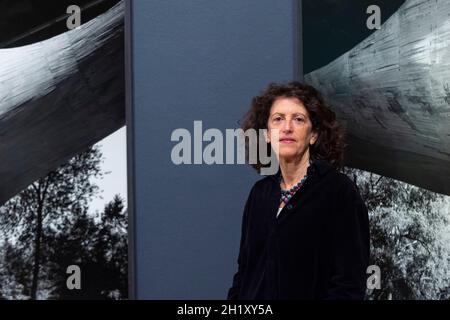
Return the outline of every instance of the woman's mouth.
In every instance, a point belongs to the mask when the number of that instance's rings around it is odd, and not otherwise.
[[[279,143],[284,143],[288,144],[296,142],[295,141],[295,139],[288,138],[284,138],[279,140],[281,142]]]

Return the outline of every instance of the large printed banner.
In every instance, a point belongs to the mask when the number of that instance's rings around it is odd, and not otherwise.
[[[0,0],[0,254],[0,299],[114,299],[127,297],[127,211],[124,60],[124,3],[116,0],[91,1],[87,0],[66,1],[34,0]]]
[[[303,0],[303,33],[305,81],[317,87],[344,125],[347,134],[346,171],[355,180],[368,207],[371,219],[372,273],[368,283],[368,298],[373,299],[450,299],[450,182],[450,38],[450,2],[439,0],[375,1],[337,0]]]

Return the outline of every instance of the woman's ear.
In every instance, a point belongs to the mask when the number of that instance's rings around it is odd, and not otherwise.
[[[310,139],[310,144],[311,146],[315,144],[316,142],[318,137],[318,133],[314,131],[313,130],[312,135]]]

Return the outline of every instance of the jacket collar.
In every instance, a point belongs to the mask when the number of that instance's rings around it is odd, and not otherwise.
[[[309,177],[312,176],[317,175],[322,176],[324,175],[333,168],[332,166],[327,160],[323,159],[315,159],[310,165],[307,170],[307,174]],[[269,176],[278,183],[281,175],[281,170],[279,166],[277,173],[273,175]]]

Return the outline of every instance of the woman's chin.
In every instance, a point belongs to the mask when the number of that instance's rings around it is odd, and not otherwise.
[[[299,157],[298,153],[281,153],[280,151],[279,155],[279,159],[285,161],[294,160],[298,158]]]

